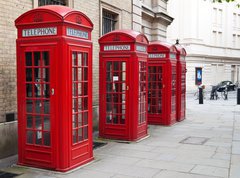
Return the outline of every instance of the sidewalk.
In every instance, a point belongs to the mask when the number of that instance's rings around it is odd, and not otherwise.
[[[188,95],[187,104],[187,119],[170,127],[156,126],[149,126],[150,137],[140,142],[132,144],[111,142],[104,146],[94,150],[95,161],[90,164],[66,174],[36,169],[19,167],[16,166],[3,170],[20,174],[19,178],[38,177],[50,178],[54,177],[73,178],[149,178],[153,177],[156,178],[240,178],[240,105],[236,105],[235,93],[230,93],[229,100],[205,100],[203,105],[198,105],[198,100],[194,100],[192,95]]]

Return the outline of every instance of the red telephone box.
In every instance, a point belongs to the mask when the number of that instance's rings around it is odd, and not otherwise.
[[[148,40],[144,34],[130,30],[116,30],[105,35],[99,39],[100,47],[100,66],[99,70],[100,76],[99,106],[100,113],[99,136],[103,138],[116,139],[131,141],[134,141],[147,136],[147,77],[147,50]]]
[[[186,53],[185,49],[179,45],[176,45],[177,51],[177,98],[176,102],[177,108],[176,117],[177,121],[181,121],[185,119],[186,111],[186,63],[185,59]]]
[[[148,47],[148,124],[165,125],[173,125],[176,121],[176,56],[177,50],[175,46],[170,44],[157,41],[150,43]]]
[[[28,11],[15,20],[15,24],[18,30],[17,49],[17,77],[18,99],[18,143],[19,157],[18,164],[62,171],[66,171],[93,160],[92,141],[92,51],[91,32],[93,28],[93,24],[87,16],[80,12],[64,6],[53,6],[44,6]]]

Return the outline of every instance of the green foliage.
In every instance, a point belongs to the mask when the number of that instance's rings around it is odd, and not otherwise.
[[[227,2],[228,3],[233,2],[237,2],[237,0],[213,0],[214,4],[215,2],[220,3]],[[240,7],[240,3],[238,3],[236,4],[239,9]]]

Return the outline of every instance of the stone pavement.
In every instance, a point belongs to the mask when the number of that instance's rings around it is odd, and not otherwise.
[[[20,178],[30,178],[35,177],[52,178],[52,177],[67,178],[152,178],[240,178],[240,105],[236,105],[236,93],[230,93],[229,100],[205,100],[203,105],[198,105],[198,100],[194,100],[192,95],[188,95],[187,104],[187,119],[170,127],[156,126],[149,126],[150,137],[137,143],[126,143],[108,142],[108,144],[93,151],[95,159],[92,163],[68,173],[59,173],[32,168],[18,167],[14,166],[4,170],[10,172],[21,173]]]

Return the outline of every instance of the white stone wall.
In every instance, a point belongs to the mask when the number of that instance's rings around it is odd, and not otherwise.
[[[15,1],[0,1],[0,8],[1,6],[0,15],[0,122],[5,122],[5,113],[16,113],[17,108],[16,101],[17,103],[16,90],[16,47],[15,42],[17,34],[17,30],[16,30],[14,22],[17,17],[23,13],[31,9],[32,7],[32,0],[17,0]]]
[[[173,23],[167,28],[167,37],[170,42],[174,43],[176,39],[180,39],[180,43],[184,45],[188,55],[186,59],[187,61],[187,91],[193,91],[198,86],[195,86],[195,67],[203,67],[203,84],[210,88],[211,85],[214,85],[223,80],[232,80],[232,66],[240,67],[240,46],[233,46],[233,34],[240,35],[240,25],[233,29],[233,13],[240,13],[238,8],[232,3],[224,3],[220,4],[216,3],[211,3],[210,1],[196,0],[195,1],[189,0],[169,0],[168,5],[168,12],[174,19]],[[236,76],[235,83],[238,77],[237,76],[237,69],[234,75]],[[215,31],[217,36],[213,36]],[[236,44],[240,43],[240,41],[236,41]],[[217,13],[215,14],[214,7]]]

